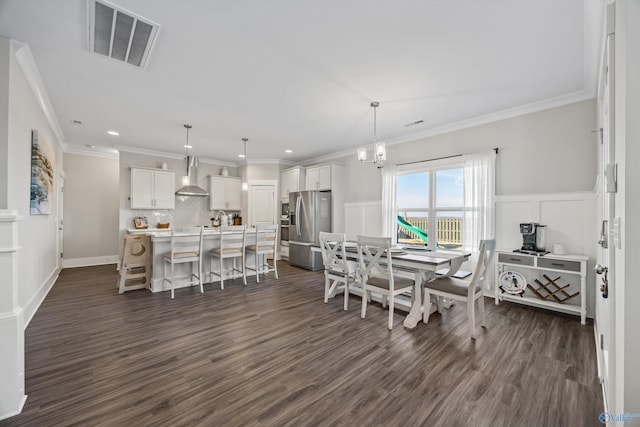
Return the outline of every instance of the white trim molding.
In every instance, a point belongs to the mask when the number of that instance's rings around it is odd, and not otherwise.
[[[29,84],[52,129],[57,141],[61,147],[63,152],[66,147],[66,139],[60,125],[56,114],[51,103],[32,54],[28,45],[22,42],[15,40],[11,40],[11,49],[18,63],[22,69]]]
[[[91,148],[84,146],[73,144],[67,144],[66,148],[63,152],[66,154],[82,155],[85,156],[112,159],[119,160],[119,153],[117,150],[106,147],[99,147]]]
[[[125,152],[129,153],[160,157],[182,160],[185,158],[185,154],[177,154],[161,151],[128,146],[116,145],[113,147],[120,152]],[[240,166],[236,163],[202,157],[198,157],[199,162],[207,164],[212,164],[230,167],[236,167]]]
[[[520,116],[584,101],[595,98],[593,91],[586,91],[582,90],[576,92],[507,109],[500,111],[471,118],[453,123],[390,139],[385,140],[386,146],[391,146],[435,136],[499,121]],[[327,155],[302,161],[301,165],[308,166],[350,156],[356,159],[356,150],[354,148]]]
[[[2,247],[0,251],[0,270],[3,276],[0,285],[0,339],[2,346],[0,353],[0,398],[0,420],[8,418],[21,412],[27,397],[25,393],[25,384],[24,309],[19,305],[18,294],[18,288],[20,283],[18,258],[20,250],[18,231],[18,222],[22,219],[17,210],[5,210],[0,210],[0,243]]]
[[[62,264],[64,268],[72,268],[92,266],[112,264],[117,264],[119,260],[118,259],[118,255],[107,255],[109,256],[88,257],[84,258],[64,259]]]

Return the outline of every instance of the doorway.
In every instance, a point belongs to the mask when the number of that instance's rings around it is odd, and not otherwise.
[[[59,270],[63,267],[63,257],[64,247],[63,243],[64,233],[63,223],[64,211],[64,184],[65,176],[63,171],[58,175],[57,192],[56,228],[57,227],[56,237],[57,259],[56,265]]]
[[[277,181],[249,181],[248,209],[248,226],[253,227],[260,223],[276,224],[277,213],[276,209],[277,205],[276,191],[277,187]]]

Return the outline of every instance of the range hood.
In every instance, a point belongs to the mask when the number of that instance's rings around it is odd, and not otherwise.
[[[188,178],[189,183],[178,190],[175,194],[183,196],[207,196],[210,194],[208,192],[197,185],[197,176],[198,158],[194,156],[186,156],[186,169],[187,173],[186,177]],[[195,178],[195,182],[192,183],[192,176],[196,177]],[[183,178],[183,185],[184,183],[184,177]]]

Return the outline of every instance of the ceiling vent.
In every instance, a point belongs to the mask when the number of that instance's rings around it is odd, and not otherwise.
[[[155,23],[123,9],[104,0],[88,0],[89,8],[89,22],[88,35],[90,51],[142,68],[145,68],[160,27]]]

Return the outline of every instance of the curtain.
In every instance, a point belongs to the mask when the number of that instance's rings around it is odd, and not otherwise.
[[[396,204],[397,206],[396,193],[397,169],[395,165],[387,165],[382,170],[382,218],[383,222],[382,235],[385,237],[392,237],[392,242],[396,242],[397,229],[396,220]]]
[[[474,253],[478,251],[480,240],[494,238],[494,205],[495,183],[495,165],[496,153],[492,150],[488,152],[476,153],[464,156],[464,197],[463,230],[463,250]]]

